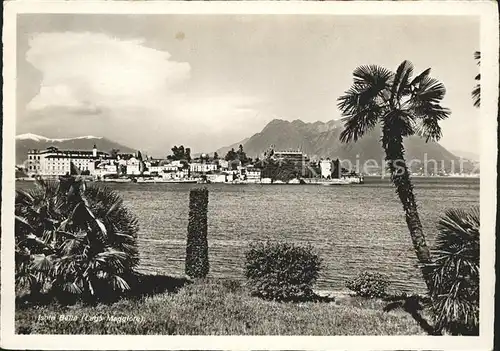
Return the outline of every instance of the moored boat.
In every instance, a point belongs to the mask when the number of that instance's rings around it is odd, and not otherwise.
[[[132,179],[128,178],[105,178],[100,181],[106,182],[121,183],[125,183],[132,182]]]
[[[362,176],[351,176],[347,177],[343,177],[329,180],[321,182],[320,184],[325,186],[336,185],[360,184],[364,184],[364,180]]]

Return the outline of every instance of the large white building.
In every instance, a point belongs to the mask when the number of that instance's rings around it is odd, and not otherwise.
[[[329,159],[325,159],[327,160],[321,160],[319,163],[321,171],[321,177],[324,178],[331,178],[332,175],[333,165],[332,161]]]
[[[28,160],[26,169],[29,176],[39,175],[46,176],[55,176],[71,174],[73,165],[73,170],[77,170],[82,173],[94,174],[96,163],[111,157],[106,153],[98,151],[95,145],[91,151],[79,150],[60,150],[54,147],[49,148],[46,150],[32,150],[28,152]]]
[[[338,159],[336,160],[324,159],[319,162],[319,163],[321,171],[321,177],[324,178],[339,178],[340,176],[340,163]]]

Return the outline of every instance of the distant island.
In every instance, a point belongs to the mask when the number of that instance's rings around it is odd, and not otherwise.
[[[195,173],[199,169],[201,173],[213,178],[210,172],[215,172],[219,170],[232,171],[223,162],[227,161],[242,161],[240,167],[252,166],[265,172],[261,177],[276,180],[280,177],[287,181],[296,178],[310,178],[308,171],[320,176],[320,163],[324,160],[340,160],[345,168],[344,174],[355,171],[366,174],[379,175],[384,174],[384,153],[379,141],[381,131],[376,128],[357,143],[344,144],[339,141],[339,135],[342,129],[342,122],[338,120],[323,122],[306,123],[300,120],[289,121],[274,119],[265,126],[262,131],[229,146],[220,148],[214,152],[193,154],[192,159],[203,166],[193,166],[191,171]],[[436,142],[426,143],[421,137],[413,136],[405,140],[406,161],[418,161],[409,163],[410,170],[414,176],[459,176],[479,174],[479,162],[455,155]],[[54,139],[29,133],[16,136],[16,162],[19,174],[31,174],[28,164],[30,150],[46,150],[51,147],[61,151],[91,151],[93,144],[101,152],[107,153],[112,159],[118,151],[122,156],[121,162],[135,159],[139,163],[136,150],[103,137],[91,136]],[[265,168],[261,163],[268,158],[271,150],[285,153],[298,153],[300,160],[295,156],[283,156],[280,162],[293,160],[301,164],[284,166],[285,171],[265,171],[271,167],[269,162]],[[144,155],[146,174],[151,168],[154,176],[158,171],[157,167],[171,161],[181,161],[182,158],[168,160],[168,156],[155,158]],[[115,160],[106,169],[105,173],[119,174]],[[133,169],[128,175],[136,176],[139,170],[135,171],[138,166],[129,164],[128,168]],[[182,166],[184,170],[188,169],[191,161],[191,149],[189,157]],[[365,171],[362,166],[371,162],[370,169]],[[166,151],[165,155],[174,152],[175,145],[171,150]],[[99,173],[99,165],[94,165],[95,170]],[[245,157],[240,160],[242,149]],[[272,172],[281,174],[278,178]],[[109,163],[109,157],[103,159]],[[105,167],[101,161],[100,168]],[[243,173],[237,177],[244,178]],[[81,171],[89,171],[88,167]],[[213,163],[216,165],[206,166]]]

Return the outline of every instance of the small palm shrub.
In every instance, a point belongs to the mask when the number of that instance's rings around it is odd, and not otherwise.
[[[93,185],[88,187],[81,179],[70,177],[62,177],[59,182],[36,179],[36,188],[28,190],[17,190],[15,201],[15,279],[17,296],[36,298],[44,295],[60,298],[69,297],[87,300],[101,300],[114,294],[124,292],[130,288],[127,279],[138,262],[137,236],[138,228],[137,218],[125,207],[119,195],[108,188]]]
[[[430,267],[432,274],[432,283],[430,291],[433,312],[437,330],[446,331],[454,335],[479,335],[479,233],[480,223],[479,208],[475,207],[469,210],[453,209],[446,211],[439,221],[438,226],[439,233],[436,239],[436,248],[434,255],[433,263]]]
[[[261,242],[252,244],[246,254],[246,276],[252,295],[258,296],[266,299],[283,301],[301,299],[308,299],[314,296],[312,288],[318,277],[320,266],[320,258],[313,250],[311,246],[302,246],[286,243]]]
[[[187,237],[186,254],[185,271],[188,276],[194,278],[201,278],[206,277],[209,271],[207,231],[208,226],[207,222],[208,192],[207,188],[199,188],[190,190],[188,233]]]
[[[387,296],[387,288],[389,287],[390,283],[386,276],[379,273],[367,272],[366,271],[359,274],[354,278],[346,282],[346,287],[352,291],[358,296],[372,298],[382,298]]]

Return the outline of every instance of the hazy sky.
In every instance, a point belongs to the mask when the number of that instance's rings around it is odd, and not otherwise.
[[[379,64],[393,70],[405,59],[412,61],[418,73],[431,66],[431,75],[443,82],[448,90],[443,104],[452,110],[452,116],[442,124],[444,136],[441,143],[450,150],[461,150],[479,153],[479,111],[473,107],[470,95],[478,69],[472,53],[479,49],[479,19],[474,17],[371,16],[249,15],[220,16],[208,15],[59,15],[38,14],[18,16],[18,47],[17,134],[29,132],[49,137],[68,137],[86,135],[104,136],[129,146],[155,154],[165,154],[174,143],[191,146],[194,152],[209,151],[238,141],[259,131],[273,118],[309,121],[339,119],[336,99],[352,84],[352,71],[361,64]]]

